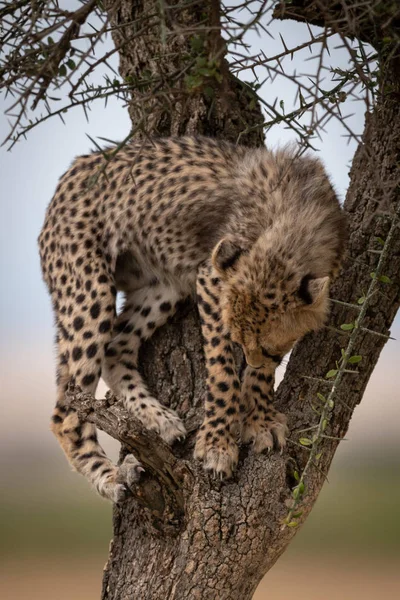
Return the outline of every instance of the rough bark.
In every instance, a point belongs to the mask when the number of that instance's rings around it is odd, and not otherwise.
[[[141,354],[144,375],[157,397],[183,414],[190,433],[186,442],[169,450],[153,435],[142,432],[133,421],[113,407],[109,408],[103,403],[90,412],[90,403],[82,408],[92,420],[124,442],[125,448],[135,452],[146,466],[146,474],[129,502],[114,509],[114,536],[104,576],[102,600],[160,599],[249,600],[261,579],[285,550],[296,530],[282,526],[293,484],[293,464],[303,467],[308,454],[293,443],[282,455],[256,456],[247,448],[242,448],[239,468],[233,480],[222,483],[209,477],[192,458],[196,427],[201,421],[205,376],[200,328],[196,308],[188,302],[175,317],[147,343]],[[332,297],[352,303],[365,291],[378,256],[368,251],[376,247],[375,236],[386,237],[391,220],[377,217],[382,211],[393,213],[399,201],[399,193],[393,184],[399,159],[400,119],[398,97],[392,93],[382,97],[374,113],[368,117],[362,143],[356,153],[351,172],[351,182],[345,205],[349,218],[350,237],[348,257],[341,274],[332,291]],[[259,129],[252,127],[261,121],[258,110],[249,111],[241,87],[222,66],[224,81],[215,91],[214,100],[205,99],[200,93],[182,96],[176,111],[163,102],[151,107],[153,117],[146,127],[148,133],[207,133],[235,140],[245,124],[251,132],[246,141],[250,144],[261,144],[262,137]],[[288,416],[292,440],[298,440],[298,431],[315,423],[316,417],[310,406],[318,390],[324,392],[323,385],[303,376],[322,377],[334,366],[347,337],[328,328],[316,334],[310,335],[295,348],[277,395],[277,404]],[[364,356],[357,376],[346,374],[327,434],[340,438],[345,434],[354,408],[360,400],[386,339],[364,331],[359,333],[357,353]],[[160,50],[159,33],[155,26],[147,38],[125,43],[121,55],[121,74],[133,73],[145,67],[170,73],[178,68],[176,54],[184,52],[186,42],[177,35],[162,50],[167,57],[169,48],[175,59],[166,58],[154,66],[152,57]],[[384,272],[394,282],[375,297],[367,314],[366,327],[387,335],[399,304],[400,235],[398,228]],[[338,444],[337,440],[326,440],[319,468],[309,471],[307,494],[302,505],[304,520],[315,502]],[[117,24],[139,16],[158,4],[145,1],[125,0],[113,19]],[[334,304],[330,324],[333,328],[354,320],[354,310]],[[200,18],[194,7],[180,17],[193,25]],[[202,3],[207,9],[207,19],[215,19],[214,2]],[[134,97],[130,112],[134,125],[140,115]],[[393,59],[390,68],[394,74],[398,67],[398,59]],[[120,35],[117,29],[115,40],[118,45]],[[215,38],[207,43],[220,44]]]

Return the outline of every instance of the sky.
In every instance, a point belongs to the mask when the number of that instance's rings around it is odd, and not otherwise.
[[[58,179],[76,156],[87,152],[94,147],[88,137],[101,137],[116,140],[124,138],[129,131],[130,123],[126,108],[116,101],[109,100],[106,108],[101,102],[92,105],[89,124],[79,109],[66,115],[66,126],[57,118],[49,120],[29,133],[27,140],[22,140],[9,153],[4,146],[0,150],[1,211],[0,228],[0,274],[2,283],[0,297],[0,388],[2,415],[0,422],[0,467],[8,468],[28,447],[31,455],[57,448],[47,426],[55,400],[53,334],[53,319],[48,295],[41,277],[36,240],[43,222],[46,208],[54,192]],[[400,419],[400,405],[396,379],[400,357],[399,341],[388,341],[361,405],[356,411],[347,437],[349,441],[342,444],[339,454],[345,461],[353,456],[367,456],[370,460],[400,449],[398,426]],[[348,185],[348,174],[355,144],[348,145],[337,122],[329,122],[322,141],[318,143],[319,152],[342,200]],[[286,22],[272,25],[272,33],[282,31],[292,47],[303,41],[306,29],[301,24]],[[262,92],[267,98],[277,95],[290,105],[292,94],[291,83],[281,80],[272,85],[264,86]],[[267,53],[275,54],[278,42],[268,38],[251,35],[248,40],[254,48],[263,48]],[[277,126],[267,136],[267,145],[274,147],[289,140],[291,133]],[[365,107],[360,103],[351,108],[354,114],[349,121],[357,132],[362,133]],[[4,139],[8,131],[7,118],[0,119],[0,139]],[[306,67],[304,52],[292,64],[293,68]],[[395,337],[400,338],[400,323],[398,318],[391,333]],[[0,98],[1,114],[9,104],[9,99]],[[335,57],[339,64],[343,57],[339,49]]]

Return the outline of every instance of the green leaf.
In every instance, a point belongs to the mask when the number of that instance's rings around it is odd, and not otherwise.
[[[315,460],[318,462],[322,455],[322,452],[318,453],[315,457]]]
[[[326,401],[326,399],[323,394],[322,394],[318,392],[317,395],[317,396],[321,401],[325,403]]]
[[[328,372],[325,377],[327,378],[331,378],[337,375],[338,371],[337,369],[332,369],[329,371]]]
[[[390,284],[392,283],[391,279],[388,277],[384,275],[383,275],[379,277],[379,281],[383,283]]]
[[[381,238],[379,237],[377,237],[375,238],[378,243],[383,246],[385,245],[385,241]]]
[[[190,39],[190,44],[191,48],[195,53],[199,53],[203,50],[204,46],[204,39],[199,36],[195,36]]]
[[[295,513],[294,512],[293,517],[294,519],[299,518],[301,515],[302,517],[303,511],[300,511]]]
[[[209,64],[208,63],[207,57],[203,56],[199,56],[196,60],[196,65],[198,68],[205,67]]]
[[[70,58],[67,62],[68,67],[72,70],[74,70],[76,67],[76,65],[74,61]]]
[[[360,306],[361,305],[365,302],[366,299],[365,296],[363,296],[361,297],[357,300],[357,302]]]
[[[66,64],[64,64],[59,67],[59,73],[58,71],[59,76],[64,77],[65,77],[67,73],[67,69],[65,65]]]
[[[322,423],[322,431],[325,431],[326,427],[327,427],[328,423],[327,419],[324,419]]]
[[[348,361],[351,364],[356,364],[362,361],[362,356],[360,355],[354,355],[350,357]]]
[[[331,400],[333,399],[329,400],[328,407],[331,409],[333,409],[334,405],[335,404],[333,400]]]
[[[300,494],[299,488],[297,487],[295,487],[292,491],[292,495],[294,499],[297,499]]]
[[[298,472],[296,471],[294,471],[293,475],[295,480],[298,481],[300,480],[300,477]]]
[[[312,441],[308,438],[300,438],[299,441],[300,444],[304,446],[310,446],[312,445]]]
[[[340,326],[340,328],[344,331],[349,331],[353,330],[355,326],[354,323],[345,323]]]
[[[288,527],[296,527],[298,526],[298,522],[294,520],[293,520],[288,523],[287,524]]]

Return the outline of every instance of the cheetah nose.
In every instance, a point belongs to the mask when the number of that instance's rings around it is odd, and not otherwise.
[[[254,369],[258,369],[261,368],[262,364],[263,363],[255,364],[250,363],[247,359],[246,361],[248,366],[249,366]]]
[[[248,364],[251,368],[258,369],[263,365],[264,359],[262,354],[261,349],[256,349],[258,350],[248,352],[247,353],[245,349],[245,356],[247,364]]]

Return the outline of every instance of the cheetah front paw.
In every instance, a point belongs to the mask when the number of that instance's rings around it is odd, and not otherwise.
[[[198,434],[194,452],[194,458],[203,460],[203,465],[205,470],[210,471],[216,476],[223,480],[231,477],[237,465],[238,459],[238,447],[236,442],[229,431],[225,430],[222,435],[218,435],[214,430],[207,427],[207,425],[203,425]]]
[[[124,502],[131,494],[131,489],[133,485],[138,483],[144,469],[141,464],[132,454],[128,454],[125,458],[120,466],[116,468],[114,473],[103,483],[99,487],[99,491],[102,496],[117,504]]]
[[[151,398],[141,399],[139,406],[134,406],[132,409],[133,414],[139,419],[146,429],[156,431],[167,444],[172,445],[175,441],[184,439],[186,435],[186,429],[181,419],[175,411],[159,404],[158,400]]]
[[[242,435],[242,439],[243,443],[252,443],[255,452],[260,453],[266,450],[270,451],[274,447],[279,450],[283,450],[286,445],[286,441],[289,431],[287,425],[287,420],[285,415],[281,413],[275,413],[269,417],[269,420],[264,420],[260,418],[253,420],[252,415],[248,416],[244,424]]]

